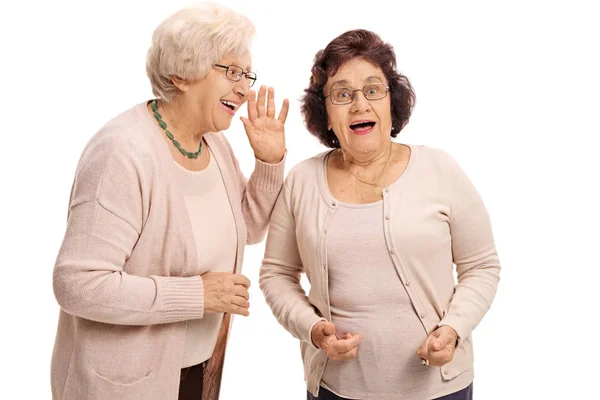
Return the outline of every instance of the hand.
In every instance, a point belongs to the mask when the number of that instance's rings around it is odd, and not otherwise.
[[[289,108],[289,100],[285,99],[283,103],[278,117],[275,120],[275,113],[274,90],[272,87],[268,88],[268,96],[266,96],[267,91],[266,86],[261,86],[258,93],[258,101],[254,91],[250,91],[247,107],[248,111],[248,118],[240,117],[244,125],[245,130],[256,158],[266,163],[274,164],[278,163],[283,159],[285,152],[285,145],[284,124],[286,120]],[[265,108],[265,96],[267,98],[266,111]]]
[[[441,326],[429,335],[417,350],[417,354],[421,359],[429,361],[429,366],[442,366],[450,362],[453,358],[454,353],[458,336],[455,330],[448,326]]]
[[[311,332],[311,338],[314,344],[326,353],[331,360],[349,360],[357,357],[358,345],[365,335],[361,334],[354,334],[346,333],[342,339],[338,339],[335,333],[335,328],[334,324],[328,321],[321,321],[314,325]]]
[[[205,312],[219,312],[236,314],[245,316],[249,316],[249,296],[248,289],[250,286],[250,281],[243,275],[224,272],[209,272],[201,275],[204,289],[204,308]]]

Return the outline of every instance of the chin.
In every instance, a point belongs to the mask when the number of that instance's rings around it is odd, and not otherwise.
[[[231,125],[231,119],[230,121],[224,122],[223,122],[216,124],[216,130],[219,131],[224,131],[228,129]]]

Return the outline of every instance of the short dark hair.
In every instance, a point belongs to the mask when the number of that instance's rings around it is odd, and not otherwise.
[[[391,102],[392,128],[391,136],[395,138],[408,122],[416,99],[414,91],[407,77],[397,72],[395,51],[391,45],[382,41],[378,35],[370,31],[359,29],[345,32],[330,42],[325,49],[318,51],[314,60],[309,86],[302,97],[301,110],[306,126],[310,133],[317,137],[323,145],[332,148],[339,148],[340,144],[332,130],[328,128],[327,115],[323,90],[329,77],[333,76],[344,63],[354,59],[361,58],[380,68],[388,81],[390,90]]]

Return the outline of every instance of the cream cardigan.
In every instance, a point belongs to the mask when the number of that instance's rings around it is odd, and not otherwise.
[[[481,199],[471,182],[455,161],[443,151],[422,146],[411,146],[411,156],[408,166],[397,183],[384,190],[382,222],[384,228],[387,250],[427,335],[441,325],[452,326],[460,337],[453,361],[438,370],[444,380],[450,380],[473,368],[473,358],[471,333],[489,308],[495,295],[499,278],[500,266],[494,243],[489,217]],[[339,203],[328,189],[325,164],[327,152],[298,164],[289,174],[272,215],[260,277],[260,286],[270,307],[280,324],[301,342],[301,351],[308,390],[316,396],[327,359],[326,354],[312,345],[311,327],[321,319],[331,320],[328,289],[327,242],[328,228]],[[310,291],[307,297],[300,283],[300,275],[304,271],[310,282]],[[402,242],[394,239],[391,227],[400,224],[403,228]],[[458,283],[453,280],[453,264],[456,264]]]
[[[176,166],[160,131],[142,103],[116,117],[101,129],[90,141],[83,153],[77,169],[71,194],[66,232],[54,269],[54,293],[61,308],[51,368],[52,395],[54,400],[111,399],[177,400],[177,396],[187,320],[203,317],[203,289],[201,277],[192,275],[198,257],[183,195],[174,178],[173,170]],[[227,191],[237,230],[237,253],[235,271],[240,273],[245,244],[257,243],[264,237],[272,210],[283,183],[284,161],[274,166],[257,161],[252,175],[247,182],[224,135],[219,132],[204,136],[214,154]]]

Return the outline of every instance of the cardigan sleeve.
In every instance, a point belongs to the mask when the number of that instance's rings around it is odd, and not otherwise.
[[[153,178],[151,158],[137,155],[135,146],[106,134],[102,139],[93,139],[80,160],[71,194],[66,232],[54,267],[53,284],[55,296],[60,306],[65,312],[79,317],[104,323],[130,325],[150,325],[202,318],[204,310],[203,304],[204,296],[201,277],[134,276],[124,271],[124,267],[143,229],[142,194],[143,183]]]
[[[451,174],[449,193],[450,212],[449,221],[453,261],[456,266],[458,283],[455,287],[453,295],[438,326],[450,326],[456,331],[459,337],[459,343],[470,334],[479,323],[490,307],[495,296],[500,276],[500,264],[495,245],[489,216],[481,198],[471,181],[452,157],[447,156],[447,167]]]
[[[231,147],[224,135],[220,135],[230,154],[238,178],[239,184],[240,196],[242,200],[242,210],[248,233],[246,244],[255,244],[261,242],[264,238],[266,234],[273,209],[276,201],[283,186],[284,178],[285,164],[287,152],[279,163],[275,164],[270,164],[262,162],[261,160],[255,159],[255,167],[249,179],[246,178],[239,167],[239,163],[233,152]]]
[[[296,227],[291,205],[291,191],[285,184],[283,189],[274,209],[267,239],[264,258],[260,270],[259,284],[267,302],[278,322],[297,339],[305,341],[315,349],[311,337],[312,327],[318,322],[325,319],[319,316],[307,297],[300,280],[303,266],[296,239]]]

